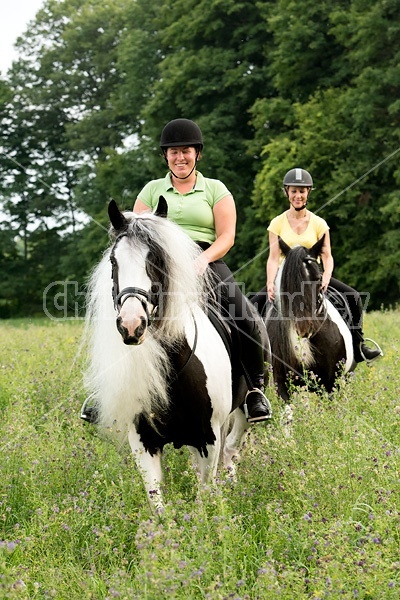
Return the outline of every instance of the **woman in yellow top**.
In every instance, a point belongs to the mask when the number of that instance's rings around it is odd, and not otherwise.
[[[322,291],[326,291],[329,286],[344,296],[348,304],[352,318],[352,322],[348,324],[352,335],[356,363],[365,360],[368,364],[383,354],[378,345],[372,349],[365,344],[362,323],[363,310],[360,295],[355,289],[332,277],[334,262],[331,251],[329,227],[325,220],[306,209],[309,196],[313,188],[313,181],[310,173],[303,169],[295,168],[287,172],[283,181],[283,188],[290,205],[288,210],[273,219],[268,228],[270,249],[266,267],[267,281],[266,290],[256,295],[252,300],[260,312],[264,311],[267,298],[271,303],[275,298],[275,280],[282,257],[278,241],[279,237],[291,247],[298,245],[310,248],[325,235],[321,255],[323,268],[322,277]]]

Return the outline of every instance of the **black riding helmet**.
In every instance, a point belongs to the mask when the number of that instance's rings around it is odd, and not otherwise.
[[[287,187],[291,186],[304,187],[310,188],[308,193],[308,197],[313,187],[313,181],[311,176],[309,172],[303,169],[299,168],[293,168],[286,173],[283,180],[283,190],[288,197]],[[305,202],[302,207],[295,208],[296,211],[300,211],[306,208],[307,202]]]
[[[192,146],[201,151],[203,147],[203,142],[202,133],[198,125],[189,119],[180,118],[171,121],[165,125],[161,135],[160,146],[163,151],[170,147],[185,146]]]
[[[194,167],[186,177],[178,177],[171,169],[171,173],[178,179],[187,179],[195,169],[201,151],[203,147],[203,142],[202,133],[198,125],[189,119],[180,118],[171,121],[165,125],[161,135],[160,144],[165,160],[168,164],[166,153],[168,148],[184,146],[190,147],[194,147],[196,151],[196,159]]]

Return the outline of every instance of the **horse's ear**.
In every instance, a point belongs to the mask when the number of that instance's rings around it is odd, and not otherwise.
[[[325,233],[310,249],[309,253],[312,257],[317,258],[321,255],[321,253],[324,243],[325,237]]]
[[[112,225],[117,232],[121,231],[127,227],[128,222],[124,215],[120,211],[115,200],[111,199],[108,206],[108,214]]]
[[[279,236],[278,235],[279,246],[282,252],[286,257],[288,253],[289,253],[291,249],[289,245],[285,243],[283,239]]]
[[[168,205],[166,200],[164,196],[160,195],[158,204],[154,214],[159,217],[166,218],[168,213]]]

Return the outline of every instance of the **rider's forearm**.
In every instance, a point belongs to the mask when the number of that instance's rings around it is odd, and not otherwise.
[[[274,284],[278,269],[279,265],[279,261],[268,259],[266,267],[266,281],[267,287]]]
[[[322,278],[323,284],[324,284],[328,285],[330,280],[332,276],[334,265],[334,261],[332,256],[328,256],[330,257],[322,257],[323,269],[323,273]]]
[[[223,258],[232,247],[234,243],[234,234],[226,232],[220,235],[211,245],[208,249],[203,252],[204,257],[206,257],[209,263],[221,258]]]

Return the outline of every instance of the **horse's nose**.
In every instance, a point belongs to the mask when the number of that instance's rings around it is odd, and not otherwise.
[[[146,318],[142,316],[135,321],[139,320],[139,324],[135,326],[131,323],[125,323],[120,315],[116,319],[117,328],[122,337],[123,341],[126,345],[137,345],[141,344],[144,340],[147,327],[147,323]]]

